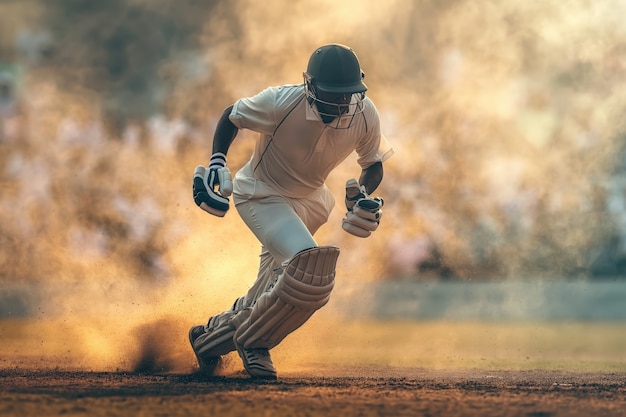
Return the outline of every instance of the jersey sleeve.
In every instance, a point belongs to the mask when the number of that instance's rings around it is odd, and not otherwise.
[[[276,93],[275,88],[270,87],[253,96],[239,99],[234,103],[233,108],[229,116],[230,121],[239,129],[247,129],[268,135],[272,134],[275,127],[275,99]]]
[[[356,150],[358,157],[358,163],[362,168],[366,168],[377,162],[383,162],[393,155],[394,151],[391,145],[381,130],[379,114],[373,103],[370,100],[365,110],[368,127],[364,136],[357,145]]]

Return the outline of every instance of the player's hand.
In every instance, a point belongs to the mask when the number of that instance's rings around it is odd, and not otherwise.
[[[349,233],[362,238],[370,236],[373,231],[377,230],[382,216],[382,207],[384,203],[383,199],[379,197],[370,197],[365,190],[365,186],[360,186],[355,179],[347,180],[346,187],[346,204],[348,211],[342,222],[342,228]]]
[[[193,180],[193,197],[196,204],[205,211],[211,214],[219,217],[223,217],[229,209],[229,201],[228,196],[232,195],[232,182],[230,172],[226,166],[226,156],[222,153],[215,153],[211,158],[210,166],[207,168],[201,165],[196,167]]]

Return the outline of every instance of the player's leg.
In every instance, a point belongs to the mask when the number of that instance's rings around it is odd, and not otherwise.
[[[248,308],[239,315],[237,319],[230,323],[237,328],[246,321],[258,299],[275,285],[282,271],[281,263],[300,251],[317,245],[310,232],[294,210],[284,198],[277,196],[267,196],[267,197],[247,200],[236,205],[238,211],[243,220],[263,245],[262,260],[257,279],[244,298]],[[267,348],[253,349],[247,349],[239,347],[238,351],[246,369],[254,378],[276,378],[276,371]],[[234,336],[232,340],[234,345]]]
[[[268,352],[289,334],[306,322],[314,312],[327,303],[334,284],[335,266],[339,251],[337,247],[318,247],[310,232],[318,229],[327,219],[334,201],[328,190],[324,188],[309,201],[300,199],[296,200],[273,196],[259,201],[249,201],[236,205],[241,216],[259,239],[275,258],[284,261],[276,280],[268,285],[259,285],[251,289],[246,298],[254,300],[249,311],[249,317],[242,321],[238,320],[234,343],[247,371],[255,378],[276,378],[276,372]]]
[[[190,332],[190,340],[201,368],[208,368],[205,364],[215,363],[220,356],[235,349],[233,334],[244,323],[256,323],[258,319],[248,320],[253,307],[261,296],[271,290],[278,282],[285,266],[299,252],[318,247],[312,235],[320,226],[326,222],[334,204],[334,199],[327,188],[323,187],[307,199],[288,199],[273,195],[235,195],[236,206],[242,218],[262,243],[264,247],[257,279],[246,295],[237,301],[232,309],[211,318],[206,326],[194,326]],[[238,351],[247,369],[252,376],[275,378],[276,372],[270,357],[268,348],[262,346],[249,348],[240,345]],[[319,307],[306,309],[280,331],[283,335],[280,340],[307,320],[313,312],[327,301],[332,285],[327,285],[327,277],[313,284],[305,286],[305,291],[298,296],[301,302],[308,301],[312,297],[319,303],[324,300]],[[267,187],[260,183],[250,188],[256,192]],[[277,301],[279,292],[275,292],[269,300]],[[333,279],[336,256],[331,262]],[[319,287],[323,280],[325,288],[320,292]],[[261,320],[257,325],[267,319],[261,314]],[[266,329],[271,330],[271,323]]]

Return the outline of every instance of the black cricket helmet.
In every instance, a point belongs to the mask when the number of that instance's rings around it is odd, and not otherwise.
[[[320,47],[314,51],[308,62],[307,71],[303,73],[306,94],[311,104],[316,103],[320,115],[337,120],[337,128],[341,118],[351,117],[363,111],[363,103],[367,89],[367,85],[363,82],[365,75],[361,68],[358,58],[353,50],[345,45],[337,44],[330,44]],[[330,101],[328,97],[336,98]]]

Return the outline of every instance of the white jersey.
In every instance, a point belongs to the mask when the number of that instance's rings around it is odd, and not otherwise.
[[[232,123],[239,129],[248,129],[260,133],[260,138],[256,145],[254,154],[248,164],[255,178],[267,184],[279,194],[293,198],[302,198],[311,194],[323,186],[330,172],[349,156],[353,151],[357,152],[359,166],[366,168],[374,163],[384,161],[393,154],[393,150],[387,140],[381,132],[378,112],[371,100],[366,97],[364,101],[364,111],[355,116],[350,127],[346,129],[336,129],[323,123],[315,105],[308,104],[303,85],[286,85],[279,87],[269,87],[253,97],[239,99],[234,105],[229,117]],[[351,118],[342,118],[341,123],[348,124]]]

